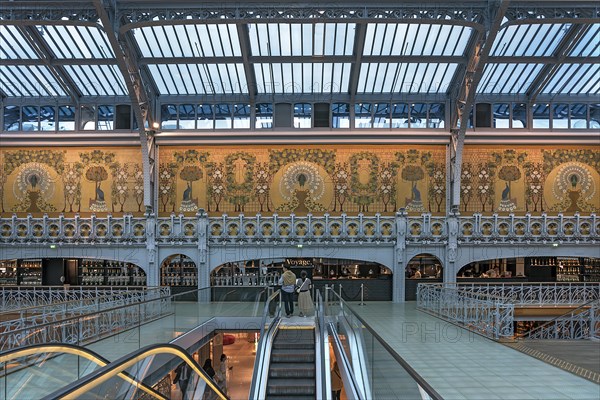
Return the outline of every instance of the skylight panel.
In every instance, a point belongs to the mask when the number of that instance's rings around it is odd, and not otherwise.
[[[354,42],[355,24],[339,23],[294,24],[274,23],[254,23],[248,25],[251,52],[253,56],[317,56],[340,55],[352,55]]]
[[[350,63],[262,63],[254,65],[255,74],[259,93],[292,93],[297,94],[308,93],[334,93],[347,92],[350,73]]]
[[[459,56],[463,55],[473,30],[469,27],[421,23],[417,24],[413,23],[409,24],[405,23],[396,24],[386,23],[370,23],[367,27],[363,56],[418,55],[436,55]]]
[[[144,27],[133,30],[133,34],[143,57],[150,58],[195,57],[226,57],[241,56],[241,52],[236,24],[196,24],[194,25],[173,25]]]
[[[210,94],[248,94],[247,83],[243,68],[243,64],[149,64],[148,68],[154,80],[161,95],[187,95]]]
[[[571,25],[569,24],[531,24],[529,25],[511,25],[507,26],[500,31],[491,50],[491,56],[551,56],[554,52]]]
[[[15,97],[36,97],[45,96],[47,97],[66,96],[65,92],[46,66],[0,66],[0,85],[2,89],[8,96]]]
[[[81,93],[85,96],[106,96],[125,95],[127,92],[122,76],[116,65],[66,65],[65,68]]]
[[[0,59],[6,60],[7,59],[37,59],[39,58],[32,47],[30,46],[25,38],[17,27],[9,25],[2,25],[0,28]]]
[[[560,66],[554,76],[542,90],[543,93],[578,94],[600,94],[600,65],[596,64],[565,64]]]
[[[447,93],[458,64],[449,63],[362,63],[358,83],[358,93],[389,93],[393,92],[408,93]]]
[[[584,36],[580,39],[578,43],[569,55],[571,56],[588,57],[600,57],[600,24],[592,24],[587,30]]]
[[[500,64],[492,63],[485,66],[481,81],[478,87],[478,93],[493,93],[508,94],[525,93],[539,73],[543,67],[543,64],[515,63]]]
[[[41,25],[36,27],[44,40],[56,58],[63,59],[97,59],[114,58],[114,54],[108,40],[105,32],[95,27],[65,25],[67,26]]]

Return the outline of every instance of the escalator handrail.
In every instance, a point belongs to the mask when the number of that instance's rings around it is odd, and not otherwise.
[[[353,316],[359,320],[363,326],[379,343],[406,371],[429,396],[434,400],[443,400],[442,396],[422,377],[382,338],[372,327],[349,306],[347,302],[342,299],[334,290],[329,289],[339,300],[341,304],[353,314]]]
[[[128,368],[147,357],[164,353],[171,354],[183,360],[218,396],[222,400],[229,400],[229,398],[223,391],[218,384],[213,381],[193,358],[182,347],[172,344],[155,344],[146,346],[116,360],[76,381],[71,383],[60,389],[44,397],[43,400],[59,399],[64,398],[78,398],[84,395],[89,390],[119,374]]]
[[[266,319],[269,313],[270,302],[274,300],[280,295],[280,290],[276,290],[266,301],[263,317],[261,322],[260,337],[257,348],[249,397],[251,399],[259,399],[264,398],[264,394],[266,389],[266,379],[265,375],[268,374],[268,368],[271,360],[267,357],[270,353],[268,346],[273,340],[281,319],[279,314],[281,309],[277,304],[275,314],[273,319],[265,332]]]
[[[343,349],[343,345],[340,340],[334,323],[330,321],[328,326],[333,342],[333,347],[339,369],[342,374],[342,379],[344,383],[344,389],[348,399],[369,400],[368,399],[365,394],[360,390],[355,378],[354,374],[350,372],[352,368],[347,356]]]
[[[317,369],[316,380],[320,385],[317,391],[317,398],[329,400],[331,398],[329,366],[329,348],[326,336],[327,328],[324,321],[324,313],[322,297],[320,291],[316,289],[315,294],[316,308],[315,306],[316,316],[316,339],[317,341],[315,350],[317,351],[317,355],[316,359],[320,368]]]
[[[103,367],[111,362],[97,353],[85,347],[64,343],[58,344],[39,344],[21,347],[0,353],[0,363],[5,363],[20,357],[23,357],[34,354],[47,353],[56,353],[69,354],[84,358],[92,362],[101,367]],[[117,375],[132,384],[139,385],[141,389],[155,398],[165,399],[160,393],[153,388],[137,380],[126,372],[122,372]]]

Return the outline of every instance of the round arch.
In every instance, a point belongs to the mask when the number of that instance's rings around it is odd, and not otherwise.
[[[132,262],[102,257],[59,257],[22,258],[6,259],[0,260],[0,284],[4,285],[35,286],[56,286],[66,284],[76,286],[109,286],[114,287],[137,286],[147,286],[147,273],[142,267]]]
[[[393,291],[393,273],[392,269],[378,262],[346,258],[308,257],[270,257],[266,258],[222,263],[210,271],[211,286],[216,287],[240,286],[247,287],[253,287],[276,286],[285,266],[290,269],[299,277],[302,271],[306,271],[316,289],[322,288],[326,285],[333,285],[338,288],[342,287],[344,298],[352,300],[360,300],[362,289],[365,300],[391,300]]]
[[[184,254],[179,253],[177,254],[172,254],[164,258],[160,266],[160,278],[161,286],[180,287],[192,287],[196,288],[198,285],[198,269],[196,263],[191,258]]]

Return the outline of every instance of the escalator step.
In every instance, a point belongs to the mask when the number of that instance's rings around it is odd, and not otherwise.
[[[315,367],[314,363],[271,363],[269,371],[269,377],[278,378],[315,378]]]
[[[315,400],[316,397],[314,395],[312,396],[268,396],[264,399],[269,400]]]
[[[297,342],[292,342],[278,341],[276,340],[273,344],[273,348],[278,349],[314,349],[316,343],[312,342],[303,341]]]
[[[314,349],[310,350],[304,349],[301,350],[297,349],[273,349],[271,353],[271,363],[279,363],[277,362],[285,363],[293,362],[308,363],[314,363],[315,359],[315,353]]]
[[[298,379],[276,378],[272,378],[268,380],[267,389],[267,395],[282,395],[286,396],[305,395],[313,395],[314,397],[316,391],[314,379]]]
[[[310,341],[314,342],[315,338],[314,337],[314,330],[298,329],[282,329],[284,330],[279,330],[276,336],[275,341],[280,340],[292,342],[301,341]]]

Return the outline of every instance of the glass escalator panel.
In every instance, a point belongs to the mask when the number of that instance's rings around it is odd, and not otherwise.
[[[201,360],[206,368],[202,369],[199,363],[188,355],[182,348],[174,345],[153,345],[139,350],[113,362],[100,370],[76,382],[50,394],[49,398],[75,398],[84,400],[105,399],[206,399],[223,399],[227,398],[213,379],[214,371],[207,367],[206,360]]]
[[[106,361],[98,356],[74,346],[58,345],[54,346],[47,346],[47,351],[41,346],[34,346],[18,351],[3,352],[0,356],[0,365],[1,371],[0,388],[1,398],[8,400],[16,400],[40,398],[46,396],[58,388],[75,381],[105,365]],[[61,351],[61,346],[66,352]]]

